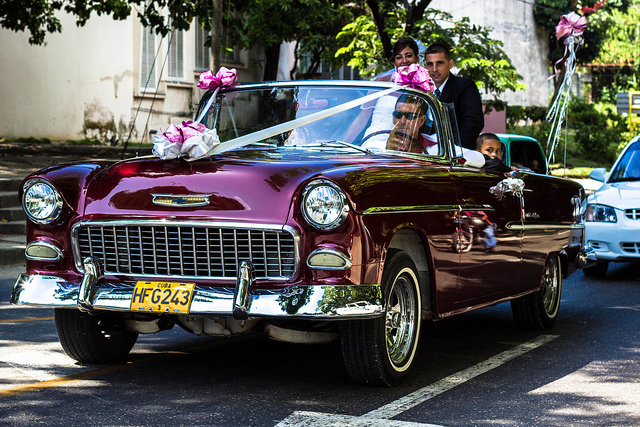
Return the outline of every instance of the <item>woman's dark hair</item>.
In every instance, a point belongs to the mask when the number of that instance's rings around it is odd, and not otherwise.
[[[395,43],[393,47],[392,55],[390,59],[393,63],[393,58],[398,54],[407,47],[410,47],[416,56],[417,58],[419,55],[419,50],[418,46],[416,42],[413,38],[404,36],[398,39]]]

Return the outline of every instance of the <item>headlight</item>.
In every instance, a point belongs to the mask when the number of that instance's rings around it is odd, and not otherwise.
[[[25,183],[22,201],[23,208],[27,216],[34,222],[41,224],[47,224],[57,219],[61,213],[62,205],[62,198],[60,194],[51,184],[44,180],[38,178],[29,180]]]
[[[614,208],[609,206],[597,204],[588,204],[586,209],[585,216],[585,220],[592,222],[609,222],[613,223],[617,222],[616,212]]]
[[[301,209],[307,222],[314,227],[323,230],[330,230],[335,228],[343,223],[349,211],[349,207],[345,196],[341,189],[331,182],[326,180],[316,180],[308,184],[303,192]]]

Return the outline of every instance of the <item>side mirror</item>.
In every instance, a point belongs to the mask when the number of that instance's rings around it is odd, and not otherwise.
[[[594,180],[601,182],[604,182],[606,178],[606,169],[603,167],[598,167],[600,168],[596,168],[591,171],[589,177]]]

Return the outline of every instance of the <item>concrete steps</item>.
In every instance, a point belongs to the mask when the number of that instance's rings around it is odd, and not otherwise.
[[[25,263],[25,257],[24,252],[26,245],[26,217],[22,209],[18,194],[18,190],[23,178],[0,178],[0,265],[5,266],[21,264]]]

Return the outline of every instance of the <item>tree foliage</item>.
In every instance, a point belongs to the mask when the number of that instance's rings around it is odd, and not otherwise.
[[[611,15],[614,11],[626,12],[630,0],[607,0],[603,2],[598,2],[600,6],[596,6],[596,0],[579,2],[575,0],[536,0],[534,7],[534,18],[537,24],[547,35],[549,47],[549,63],[554,63],[563,57],[565,49],[563,42],[556,37],[556,28],[562,16],[571,12],[575,12],[587,16],[587,27],[583,35],[584,44],[576,53],[576,58],[579,63],[585,64],[594,61],[600,53],[612,22]]]
[[[522,78],[512,66],[500,42],[489,37],[489,28],[470,25],[468,18],[458,22],[451,27],[443,28],[439,22],[453,20],[450,14],[428,9],[430,0],[221,0],[224,4],[223,23],[227,50],[237,46],[244,48],[262,46],[265,50],[264,80],[276,78],[280,44],[284,42],[296,42],[296,54],[309,53],[312,59],[309,73],[313,73],[322,60],[336,66],[346,63],[358,67],[362,74],[371,75],[380,70],[389,68],[389,58],[393,41],[403,34],[430,41],[440,40],[454,47],[452,52],[461,74],[475,80],[482,86],[495,93],[524,88],[519,82]],[[154,28],[157,34],[166,35],[173,29],[188,29],[196,17],[206,30],[211,28],[212,0],[0,0],[0,26],[15,31],[29,31],[29,42],[36,45],[43,44],[47,33],[60,32],[62,28],[56,13],[61,11],[74,15],[78,26],[82,26],[94,15],[109,15],[118,20],[125,20],[134,12],[144,25]]]
[[[284,42],[296,42],[296,53],[310,53],[312,57],[311,73],[318,67],[323,56],[326,51],[331,51],[335,42],[335,35],[350,17],[349,10],[342,7],[344,1],[324,0],[233,0],[230,7],[234,11],[229,22],[228,30],[230,34],[230,38],[243,47],[250,48],[256,45],[261,45],[265,47],[267,57],[265,67],[265,80],[272,80],[276,77],[279,55],[279,47]]]
[[[482,87],[496,95],[508,90],[525,89],[521,83],[522,77],[515,69],[503,48],[503,43],[490,37],[490,28],[470,24],[467,17],[447,27],[442,27],[441,22],[453,22],[452,14],[432,9],[425,10],[418,20],[414,15],[410,21],[407,17],[408,11],[403,8],[387,8],[383,23],[384,38],[380,33],[380,26],[375,21],[371,14],[360,14],[338,34],[337,39],[340,46],[335,55],[354,67],[358,67],[362,75],[373,76],[392,67],[390,49],[385,48],[383,39],[393,40],[405,35],[430,42],[441,42],[451,47],[451,53],[461,76],[473,79]],[[384,5],[390,2],[378,2]],[[411,32],[406,31],[411,27]],[[374,2],[370,0],[367,4]]]
[[[609,12],[609,23],[607,31],[598,55],[594,62],[598,64],[640,64],[640,0],[632,0],[630,6],[626,11],[619,9],[614,9]]]

